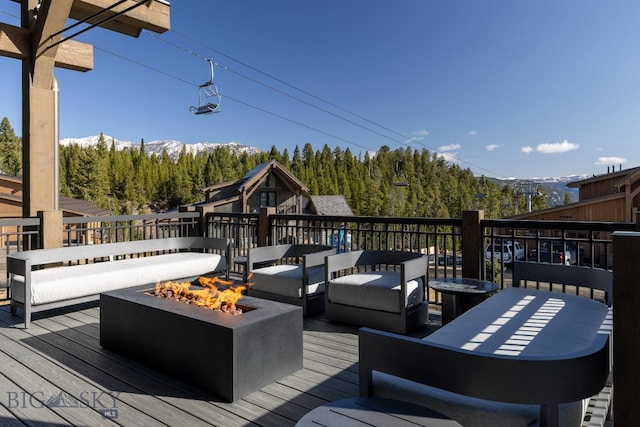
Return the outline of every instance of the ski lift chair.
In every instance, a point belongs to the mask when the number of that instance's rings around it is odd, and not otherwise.
[[[212,59],[208,58],[207,60],[210,64],[211,76],[210,80],[199,86],[198,95],[198,106],[190,106],[189,111],[197,115],[215,113],[220,111],[221,96],[214,82],[214,64]]]
[[[397,187],[405,187],[409,186],[409,183],[406,171],[404,169],[404,161],[397,161],[395,167],[395,180],[393,185]]]

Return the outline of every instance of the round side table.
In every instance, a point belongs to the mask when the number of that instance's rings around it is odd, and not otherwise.
[[[456,277],[452,278],[435,279],[428,282],[429,287],[443,294],[442,309],[442,325],[448,323],[463,313],[481,302],[499,289],[499,285],[491,281],[476,279]]]

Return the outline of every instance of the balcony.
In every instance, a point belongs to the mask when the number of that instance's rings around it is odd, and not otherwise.
[[[279,426],[293,425],[309,411],[328,402],[358,396],[358,328],[328,322],[320,315],[303,319],[303,369],[233,403],[225,403],[213,396],[103,349],[99,342],[99,307],[94,303],[36,314],[29,330],[16,327],[23,319],[11,315],[7,307],[0,307],[0,333],[3,337],[0,368],[0,378],[5,393],[0,399],[0,425],[10,425],[16,420],[29,424],[55,425],[150,424],[181,425],[244,425]],[[430,256],[429,278],[460,277],[494,278],[503,288],[511,285],[510,266],[487,258],[486,248],[499,240],[520,241],[527,254],[552,239],[565,246],[578,248],[575,263],[589,267],[603,267],[624,270],[617,277],[615,284],[632,282],[640,248],[629,246],[616,258],[614,251],[613,231],[636,231],[635,223],[555,223],[544,221],[483,220],[477,212],[466,213],[464,218],[452,219],[311,217],[302,215],[184,213],[138,216],[63,219],[64,235],[59,239],[63,245],[80,245],[199,234],[234,239],[234,257],[243,256],[249,248],[282,241],[310,242],[336,244],[340,250],[389,248],[422,252]],[[633,304],[637,304],[638,292],[627,285],[616,303],[616,324],[626,325],[615,337],[622,340],[615,347],[616,375],[616,418],[622,426],[636,410],[633,402],[639,378],[635,358],[638,329]],[[47,218],[0,221],[0,239],[6,253],[39,247],[46,238]],[[440,326],[441,295],[430,291],[431,316],[429,324],[413,334],[416,338],[428,335]],[[242,264],[232,264],[236,280],[242,280]],[[8,296],[6,286],[2,296],[6,303]],[[184,363],[193,363],[186,354]]]

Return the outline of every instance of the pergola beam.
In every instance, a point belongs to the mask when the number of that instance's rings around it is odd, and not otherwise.
[[[23,158],[23,217],[32,217],[50,211],[57,211],[57,148],[58,144],[57,85],[53,73],[55,66],[80,71],[87,71],[93,69],[93,46],[72,40],[76,36],[97,26],[137,37],[143,29],[156,32],[163,32],[169,29],[169,2],[161,0],[15,0],[21,4],[21,28],[0,23],[0,55],[20,59],[22,63],[22,87],[23,97],[22,128]],[[43,233],[42,246],[55,246],[61,242],[51,240]],[[72,33],[72,27],[83,25],[82,30]],[[77,20],[76,24],[66,25],[70,19]]]
[[[162,33],[170,29],[170,2],[163,0],[152,0],[143,5],[100,25],[101,27],[131,36],[138,37],[143,29],[158,33]],[[116,0],[74,0],[69,16],[71,18],[79,21],[83,21],[99,12],[105,11],[98,17],[87,21],[88,24],[93,24],[107,17],[113,17],[122,11],[142,1],[143,0],[131,0],[111,9]],[[17,2],[21,2],[21,0],[13,0]]]
[[[89,44],[73,40],[68,40],[58,46],[58,50],[55,59],[55,66],[60,68],[85,72],[93,69],[93,46]],[[0,56],[18,59],[25,59],[31,56],[31,35],[28,29],[12,26],[4,23],[0,23]]]
[[[155,0],[147,3],[113,19],[102,24],[101,27],[131,36],[138,37],[143,29],[158,33],[162,33],[170,29],[170,23],[169,14],[170,6],[168,2]],[[107,17],[115,15],[139,2],[134,0],[128,1],[112,9],[108,9],[114,4],[114,0],[75,0],[70,14],[70,18],[82,21],[103,10],[106,11],[98,17],[92,20],[86,21],[89,23],[95,23]]]
[[[32,65],[32,73],[31,77],[33,85],[44,89],[51,89],[53,85],[53,72],[56,54],[60,45],[58,42],[62,39],[62,31],[67,20],[74,0],[55,0],[56,8],[52,6],[54,0],[43,0],[40,6],[38,16],[31,30],[31,39],[32,53],[31,57]]]

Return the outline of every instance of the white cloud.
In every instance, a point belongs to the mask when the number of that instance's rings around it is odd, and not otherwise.
[[[448,152],[461,149],[461,145],[459,144],[448,144],[450,145],[440,146],[437,151]]]
[[[599,157],[597,161],[593,164],[598,165],[603,165],[622,164],[627,162],[627,159],[621,157],[617,157],[613,156],[611,157]]]
[[[551,154],[562,153],[571,151],[575,150],[579,148],[579,144],[572,143],[567,140],[557,143],[548,143],[540,144],[536,147],[536,151],[545,154]]]
[[[523,146],[522,148],[521,146],[521,151],[526,154],[529,154],[533,152],[535,150],[532,147],[528,146]]]
[[[446,152],[444,153],[438,153],[439,157],[443,158],[445,161],[453,163],[458,163],[459,161],[457,157],[457,153]]]
[[[429,132],[425,129],[420,130],[414,131],[410,133],[410,138],[408,138],[406,142],[409,143],[422,141],[425,137],[429,135]]]
[[[485,147],[485,149],[488,151],[494,151],[502,146],[499,145],[497,144],[490,144]]]
[[[477,131],[473,130],[470,131],[466,134],[469,136],[473,136],[477,135]]]

